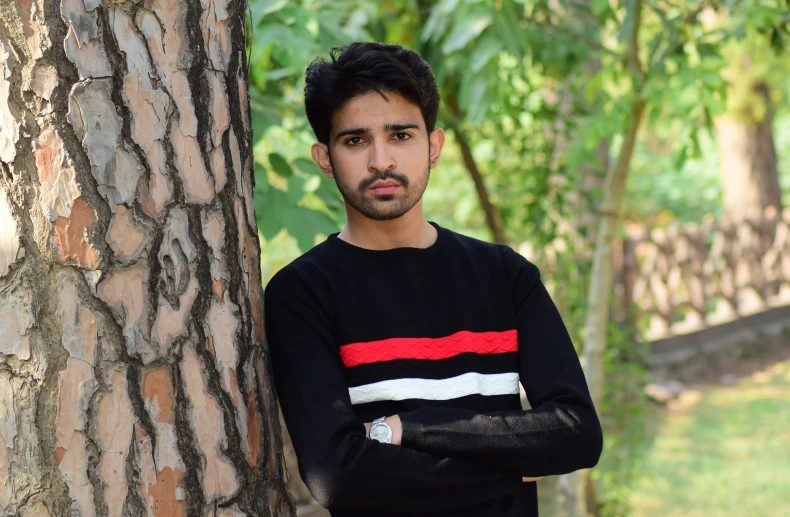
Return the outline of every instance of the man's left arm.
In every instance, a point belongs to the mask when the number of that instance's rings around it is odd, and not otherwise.
[[[402,425],[401,445],[441,456],[464,458],[495,467],[513,471],[523,476],[535,477],[563,474],[596,465],[601,453],[603,440],[600,424],[594,408],[578,357],[566,328],[556,307],[541,280],[538,267],[508,249],[510,262],[508,270],[515,289],[514,298],[518,322],[520,377],[532,409],[522,411],[479,413],[469,410],[435,407],[428,407],[401,413],[399,417]]]

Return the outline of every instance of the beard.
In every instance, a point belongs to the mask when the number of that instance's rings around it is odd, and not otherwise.
[[[340,178],[330,156],[330,160],[334,173],[335,182],[345,202],[367,218],[378,221],[383,221],[396,219],[404,215],[416,205],[422,197],[427,187],[430,175],[430,164],[426,164],[425,171],[415,181],[411,181],[404,175],[393,171],[376,174],[363,180],[355,187],[346,183]],[[391,180],[400,184],[402,193],[397,192],[392,194],[380,195],[369,192],[369,187],[380,180]]]

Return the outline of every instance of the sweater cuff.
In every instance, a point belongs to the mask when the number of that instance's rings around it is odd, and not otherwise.
[[[414,419],[413,411],[406,411],[408,412],[399,413],[398,415],[400,419],[402,428],[401,446],[416,450],[424,450],[424,427],[422,423]]]

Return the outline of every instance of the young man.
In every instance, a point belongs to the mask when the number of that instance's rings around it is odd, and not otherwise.
[[[430,66],[415,53],[397,46],[359,42],[331,52],[331,60],[318,60],[306,70],[305,107],[317,139],[311,154],[324,173],[335,180],[346,204],[347,226],[276,274],[265,290],[266,325],[276,387],[303,478],[315,499],[337,517],[428,515],[432,516],[519,517],[538,515],[535,479],[595,466],[602,450],[602,433],[575,350],[557,310],[540,279],[538,268],[508,247],[481,242],[425,221],[421,203],[431,169],[437,166],[444,142],[444,131],[434,127],[440,100]],[[524,386],[532,410],[521,410],[518,383]]]

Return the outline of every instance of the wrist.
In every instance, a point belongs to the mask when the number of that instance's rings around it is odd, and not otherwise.
[[[397,414],[386,418],[385,421],[390,427],[392,431],[392,435],[391,442],[394,445],[401,445],[402,437],[402,424],[399,416]]]

